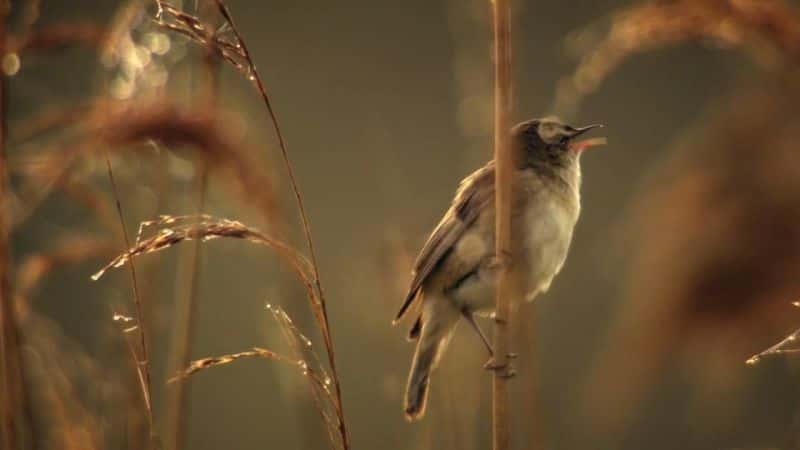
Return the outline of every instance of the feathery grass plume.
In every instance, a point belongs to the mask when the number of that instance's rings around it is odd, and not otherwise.
[[[334,448],[341,448],[341,442],[338,438],[339,422],[343,419],[338,414],[335,396],[331,389],[332,380],[313,348],[313,344],[294,324],[290,317],[281,307],[267,304],[266,308],[273,316],[279,326],[284,339],[294,355],[290,357],[267,349],[256,347],[247,351],[199,359],[194,361],[167,382],[172,383],[180,382],[203,370],[231,363],[243,358],[263,358],[286,363],[290,366],[296,368],[309,382],[312,396],[323,421],[331,443]]]
[[[307,259],[287,244],[280,240],[267,235],[253,228],[248,227],[237,221],[226,219],[219,219],[208,215],[192,216],[175,216],[163,215],[157,220],[142,222],[134,246],[118,256],[93,275],[92,280],[99,280],[109,269],[121,267],[130,261],[132,257],[164,250],[184,241],[199,239],[204,242],[218,238],[225,238],[240,239],[271,248],[288,263],[303,284],[313,291],[311,279],[309,278],[310,264]],[[144,232],[149,226],[170,225],[159,229],[152,236],[143,237]]]
[[[313,342],[300,331],[286,312],[279,306],[267,304],[266,307],[280,327],[284,339],[292,351],[295,358],[301,362],[301,367],[305,376],[307,373],[316,374],[307,378],[310,384],[311,393],[324,424],[330,441],[334,448],[339,448],[344,443],[339,439],[338,431],[344,418],[339,413],[336,403],[336,398],[331,390],[332,380],[313,347]]]
[[[761,360],[761,358],[773,355],[800,353],[800,348],[790,347],[790,344],[796,344],[800,335],[800,329],[798,329],[793,332],[772,346],[752,356],[746,360],[746,363],[751,365],[756,364]],[[800,302],[795,301],[791,303],[795,306],[800,305]]]
[[[168,383],[174,383],[182,381],[203,370],[218,366],[225,365],[244,358],[262,358],[286,362],[299,367],[304,363],[301,361],[297,361],[269,350],[257,347],[255,347],[251,350],[218,356],[202,358],[192,361],[190,365],[181,372],[168,380]]]
[[[109,269],[120,267],[130,262],[132,257],[161,251],[184,241],[197,240],[204,242],[219,238],[241,239],[253,243],[271,248],[289,264],[298,278],[304,285],[309,296],[317,295],[310,277],[311,265],[307,259],[287,244],[264,234],[239,222],[227,219],[219,219],[207,215],[191,216],[169,216],[165,215],[156,220],[141,222],[134,246],[124,253],[119,255],[92,276],[96,280],[103,276]],[[301,361],[300,365],[310,376],[312,394],[333,443],[342,442],[338,437],[338,431],[343,418],[339,412],[335,395],[330,388],[333,379],[326,371],[312,347],[311,341],[300,332],[286,313],[280,307],[267,306],[280,326],[284,337],[294,354],[293,361]],[[240,358],[262,356],[286,361],[291,359],[263,350],[256,349],[252,351],[195,361],[177,377],[184,378],[202,369],[228,363]],[[148,231],[155,227],[155,229],[149,236]]]
[[[156,108],[132,109],[124,108],[116,113],[120,115],[99,125],[96,130],[105,143],[113,147],[138,143],[148,140],[153,140],[164,143],[168,148],[176,148],[182,145],[192,145],[206,162],[209,168],[226,172],[225,180],[235,184],[241,198],[256,207],[265,222],[274,227],[279,227],[279,213],[270,177],[254,169],[260,166],[248,157],[249,153],[242,150],[226,132],[223,123],[218,123],[212,115],[199,111],[180,111],[169,106]],[[116,127],[112,123],[124,115],[126,119]]]
[[[800,12],[784,0],[664,0],[642,2],[616,13],[611,19],[610,30],[600,39],[590,30],[577,34],[573,40],[579,47],[583,47],[581,59],[574,72],[560,80],[556,95],[556,111],[567,112],[575,110],[582,99],[596,90],[603,81],[630,56],[665,46],[691,41],[710,40],[722,46],[748,49],[758,62],[774,62],[776,56],[780,62],[794,64],[800,63]]]
[[[294,195],[310,257],[314,286],[317,294],[309,297],[312,310],[317,320],[326,348],[335,393],[337,416],[344,417],[341,387],[336,364],[335,351],[328,318],[326,299],[321,281],[313,238],[303,199],[289,158],[287,144],[271,101],[245,41],[236,26],[230,11],[222,0],[214,0],[219,13],[224,20],[221,27],[211,27],[198,18],[181,10],[162,0],[156,0],[156,20],[165,28],[184,35],[211,51],[217,51],[223,58],[240,72],[256,88],[269,115],[270,121],[278,141],[285,169]],[[341,420],[338,431],[344,450],[351,448],[345,420]]]
[[[589,379],[593,383],[589,400],[599,418],[623,424],[647,390],[675,354],[688,358],[710,384],[738,386],[747,373],[736,369],[749,357],[779,339],[797,325],[791,300],[800,298],[800,280],[797,276],[800,256],[800,167],[795,162],[797,157],[800,87],[795,81],[772,82],[770,86],[732,97],[716,112],[703,120],[703,132],[681,143],[674,156],[652,178],[634,206],[632,222],[627,234],[631,238],[633,256],[629,271],[627,302]],[[612,415],[605,406],[611,402],[617,406]],[[773,353],[793,339],[766,352]]]
[[[81,124],[79,135],[67,143],[59,142],[42,160],[17,162],[17,166],[35,165],[25,171],[37,175],[26,184],[30,187],[24,188],[25,208],[16,215],[17,224],[32,213],[47,196],[54,186],[62,184],[69,174],[69,170],[81,157],[90,156],[105,148],[117,153],[134,149],[136,145],[153,141],[161,142],[172,151],[187,150],[203,159],[211,170],[221,174],[233,193],[245,204],[253,205],[264,221],[272,228],[281,229],[282,223],[270,176],[257,169],[262,166],[249,157],[250,153],[235,139],[231,137],[223,122],[211,111],[183,111],[169,104],[156,104],[140,106],[133,106],[112,102],[104,102],[88,115]],[[61,148],[60,152],[55,152],[55,147]]]

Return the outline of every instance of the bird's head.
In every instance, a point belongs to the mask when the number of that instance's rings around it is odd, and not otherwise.
[[[597,124],[577,128],[563,123],[555,118],[542,118],[523,122],[515,126],[512,131],[512,138],[523,161],[532,162],[550,162],[554,164],[564,163],[575,160],[580,153],[587,148],[604,143],[604,139],[593,139],[576,142],[576,138],[593,129],[604,126]]]

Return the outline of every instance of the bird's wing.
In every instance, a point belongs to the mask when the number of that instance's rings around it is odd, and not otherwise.
[[[465,179],[460,185],[452,205],[432,233],[418,256],[414,265],[413,278],[407,295],[394,321],[399,320],[412,304],[424,281],[434,272],[466,230],[478,217],[481,211],[494,201],[494,188],[495,170],[493,162],[491,162],[475,172]]]

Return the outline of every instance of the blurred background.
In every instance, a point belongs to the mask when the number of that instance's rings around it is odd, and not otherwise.
[[[771,354],[744,364],[800,327],[800,242],[800,108],[800,4],[778,0],[550,1],[513,1],[515,119],[557,114],[573,125],[602,122],[610,144],[583,155],[583,209],[567,263],[548,294],[521,308],[513,346],[520,354],[512,387],[515,449],[800,449],[800,365],[791,355]],[[306,250],[301,224],[269,115],[248,76],[189,37],[159,26],[151,2],[73,1],[10,1],[2,63],[10,193],[5,200],[11,256],[9,277],[14,295],[26,409],[19,409],[24,448],[148,448],[149,425],[130,349],[139,347],[136,326],[145,325],[151,370],[154,429],[163,448],[201,449],[334,448],[307,379],[291,364],[259,358],[241,359],[174,383],[176,346],[187,335],[191,360],[260,347],[291,354],[286,328],[265,305],[281,306],[325,362],[324,340],[303,288],[270,249],[231,239],[182,244],[135,260],[144,324],[137,323],[128,267],[114,268],[96,282],[89,277],[125,248],[105,161],[110,162],[130,241],[134,241],[139,223],[163,215],[206,214],[243,222]],[[352,448],[477,449],[490,446],[490,375],[480,367],[486,357],[476,335],[462,326],[432,381],[432,400],[422,423],[405,423],[401,395],[414,346],[404,339],[408,325],[390,326],[405,292],[416,253],[449,204],[458,181],[492,157],[492,92],[490,6],[483,0],[338,1],[229,0],[228,5],[277,113],[314,234]],[[171,4],[231,38],[221,14],[202,0]],[[180,125],[191,124],[200,137],[187,137]],[[177,395],[182,419],[169,418]],[[219,134],[201,133],[212,122]]]

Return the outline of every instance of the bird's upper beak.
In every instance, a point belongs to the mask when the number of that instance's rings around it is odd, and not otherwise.
[[[570,140],[569,149],[579,152],[591,147],[606,144],[607,142],[606,138],[602,137],[598,138],[587,139],[579,141],[573,141],[573,139],[587,132],[596,128],[602,128],[605,126],[601,124],[594,124],[578,128],[571,128],[569,138]]]

